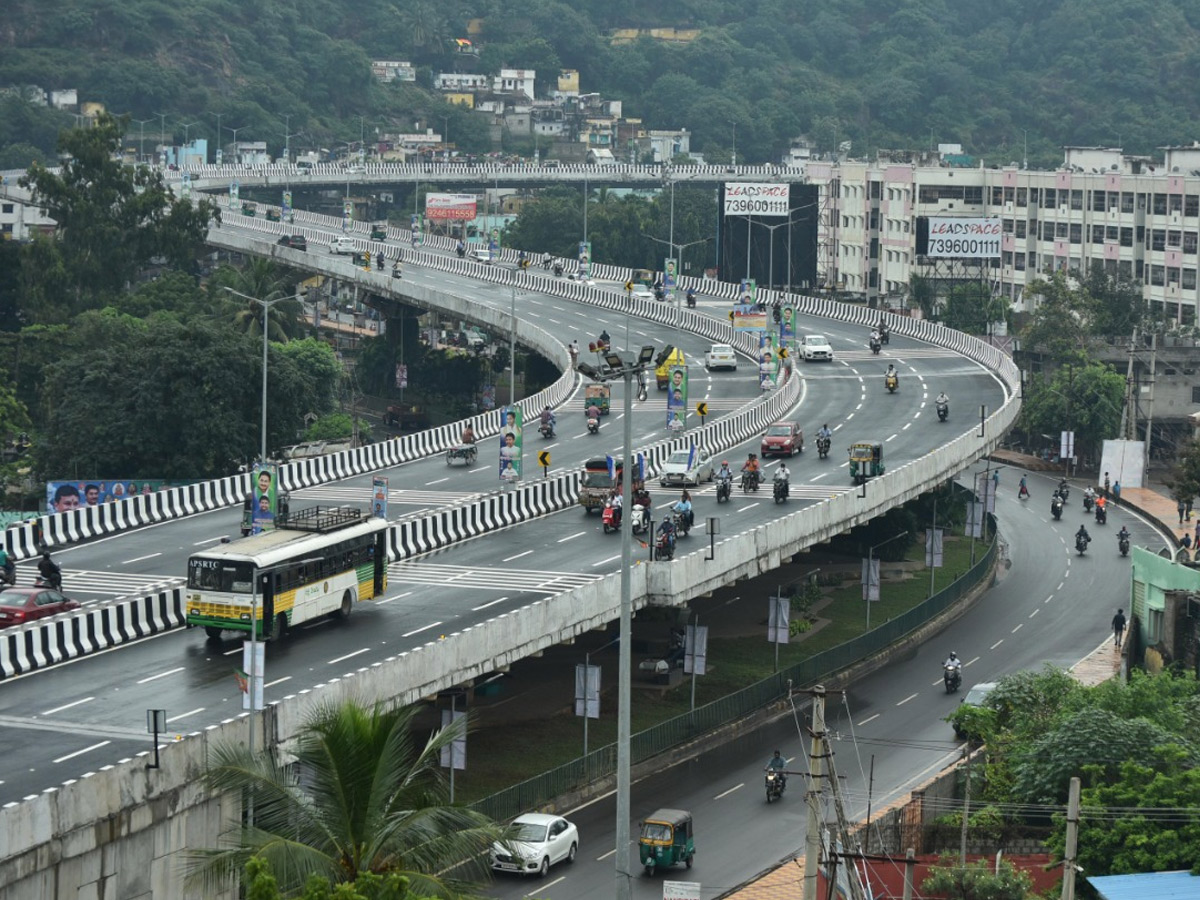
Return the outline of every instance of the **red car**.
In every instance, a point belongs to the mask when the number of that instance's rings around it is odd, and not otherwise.
[[[32,587],[7,587],[0,591],[0,628],[21,625],[33,620],[81,608],[81,603],[66,597],[52,588]]]
[[[781,421],[770,425],[761,439],[760,454],[764,459],[770,455],[785,455],[790,457],[803,451],[804,439],[802,430],[798,423]]]

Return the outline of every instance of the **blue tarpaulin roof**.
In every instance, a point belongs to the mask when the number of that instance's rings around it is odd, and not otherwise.
[[[1200,877],[1194,876],[1187,871],[1165,872],[1091,877],[1087,879],[1104,900],[1200,900]]]

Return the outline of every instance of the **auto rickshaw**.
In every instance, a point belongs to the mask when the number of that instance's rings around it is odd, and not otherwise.
[[[659,390],[667,390],[671,375],[671,370],[673,367],[686,365],[684,354],[678,347],[672,349],[671,354],[656,369],[656,385]]]
[[[648,287],[653,288],[656,280],[653,272],[646,269],[633,269],[630,281],[635,284],[640,284]]]
[[[269,207],[266,213],[266,219],[275,222],[281,221],[281,215],[280,211]]]
[[[609,384],[589,384],[585,388],[584,410],[586,415],[587,409],[594,405],[598,407],[602,417],[610,413],[610,404],[611,390]]]
[[[881,442],[855,442],[849,449],[849,467],[853,484],[863,484],[868,478],[884,475],[883,450]]]
[[[642,822],[639,840],[639,855],[647,876],[653,875],[656,869],[665,868],[681,863],[691,869],[694,853],[694,839],[691,813],[682,810],[665,808],[658,810]]]
[[[254,217],[256,214],[256,204],[251,202],[242,202],[241,211],[244,216]]]
[[[386,240],[387,237],[386,226],[383,224],[376,223],[371,225],[370,239],[374,241],[381,241]]]

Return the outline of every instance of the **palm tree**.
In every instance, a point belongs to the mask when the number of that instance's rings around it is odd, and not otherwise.
[[[261,337],[262,331],[263,309],[261,305],[239,295],[270,301],[283,297],[291,290],[284,274],[272,260],[261,257],[251,257],[242,268],[224,267],[214,279],[215,297],[228,311],[229,319],[236,329],[253,337]],[[268,338],[281,343],[303,334],[305,326],[303,305],[297,300],[286,300],[270,306]],[[231,288],[236,294],[225,291],[225,287]]]
[[[309,718],[296,741],[294,766],[284,766],[274,752],[250,755],[243,745],[217,747],[205,781],[214,792],[234,792],[253,798],[254,824],[239,823],[224,836],[225,846],[192,854],[187,881],[204,890],[221,890],[233,882],[255,855],[268,862],[285,896],[302,888],[310,875],[322,875],[335,884],[354,881],[361,872],[406,875],[413,895],[451,899],[478,896],[473,884],[461,878],[483,879],[489,846],[504,835],[502,830],[479,812],[446,804],[446,789],[439,766],[440,751],[465,733],[465,717],[431,735],[422,745],[412,732],[413,708],[386,712],[379,704],[370,709],[347,703],[319,708]]]

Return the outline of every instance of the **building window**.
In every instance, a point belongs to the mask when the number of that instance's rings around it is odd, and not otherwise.
[[[1137,281],[1143,279],[1145,270],[1144,261],[1139,259],[1135,261],[1135,266],[1134,277]]]
[[[1019,271],[1024,271],[1026,267],[1026,253],[1015,253],[1015,269]]]
[[[1079,189],[1070,191],[1070,208],[1073,210],[1083,210],[1083,191]]]
[[[1103,191],[1093,191],[1091,194],[1091,210],[1097,212],[1107,212],[1106,199],[1106,193]]]
[[[1170,213],[1177,214],[1182,212],[1183,195],[1177,194],[1170,194],[1168,197],[1168,209]]]
[[[1167,247],[1173,249],[1179,249],[1182,245],[1182,233],[1178,230],[1169,230],[1167,233]]]
[[[1123,280],[1131,280],[1133,276],[1133,272],[1132,261],[1126,260],[1119,260],[1117,268],[1118,274]]]
[[[1121,213],[1132,213],[1134,210],[1134,194],[1131,192],[1121,192]],[[1143,202],[1142,208],[1144,208],[1144,200]]]
[[[1002,220],[1002,229],[1003,233],[1008,234],[1014,233],[1015,228],[1013,220],[1006,218]]]
[[[1150,266],[1150,284],[1154,286],[1164,286],[1164,266],[1155,264]]]
[[[982,186],[976,186],[974,187],[967,187],[964,192],[964,199],[966,203],[980,205],[983,203],[983,190]]]
[[[1071,227],[1069,223],[1064,221],[1062,222],[1055,223],[1055,239],[1066,239],[1069,237]]]
[[[1197,251],[1197,232],[1188,231],[1183,233],[1183,253],[1195,255]]]
[[[1021,219],[1016,222],[1015,233],[1016,238],[1023,239],[1027,237],[1027,223],[1025,219]]]
[[[1164,229],[1153,229],[1151,232],[1150,249],[1156,251],[1163,251],[1165,248],[1166,233]]]
[[[1103,244],[1105,237],[1105,227],[1101,225],[1093,225],[1089,227],[1090,239],[1090,243],[1095,244]]]
[[[1167,210],[1167,195],[1159,193],[1153,194],[1152,209],[1152,214],[1157,215],[1165,215]]]
[[[1035,187],[1028,188],[1028,202],[1030,206],[1036,207],[1040,200],[1040,190]]]
[[[1071,244],[1082,244],[1082,225],[1079,223],[1074,223],[1069,225],[1069,236]]]
[[[1167,276],[1167,284],[1178,286],[1180,281],[1180,272],[1179,268],[1173,267],[1169,267],[1166,272]]]
[[[1163,624],[1163,611],[1155,609],[1147,609],[1145,636],[1145,640],[1147,644],[1152,644],[1157,643],[1162,640]]]
[[[1056,207],[1056,190],[1052,188],[1048,188],[1043,190],[1043,208],[1052,209]]]
[[[1184,215],[1190,217],[1197,217],[1200,213],[1200,195],[1186,195],[1184,203]]]
[[[1145,226],[1138,225],[1136,231],[1136,243],[1140,246],[1144,246],[1146,242],[1146,231]]]
[[[15,209],[15,204],[9,203],[5,203],[2,207],[2,212],[5,214],[13,214]]]
[[[1181,285],[1184,290],[1195,290],[1197,285],[1196,270],[1191,268],[1183,268],[1182,275]]]

